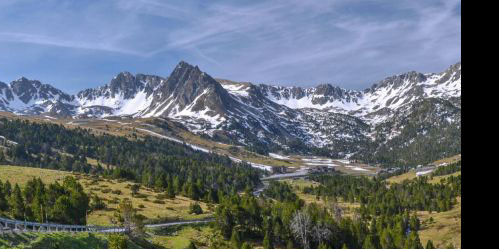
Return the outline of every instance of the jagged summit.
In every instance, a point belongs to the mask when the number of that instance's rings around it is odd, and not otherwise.
[[[212,136],[220,134],[236,143],[254,143],[285,147],[298,141],[310,146],[327,147],[346,154],[358,152],[361,144],[366,144],[370,141],[381,139],[386,142],[395,139],[402,134],[408,118],[415,117],[419,120],[427,120],[424,127],[443,127],[460,125],[461,87],[461,62],[453,65],[443,72],[427,74],[412,72],[388,77],[364,91],[347,90],[330,84],[322,84],[311,88],[275,86],[215,79],[197,67],[181,60],[168,77],[123,72],[112,78],[109,83],[97,88],[84,90],[73,96],[43,83],[22,78],[8,84],[0,83],[0,110],[29,115],[48,115],[56,117],[97,118],[112,116],[153,117],[161,117],[178,121],[194,133],[202,133]]]

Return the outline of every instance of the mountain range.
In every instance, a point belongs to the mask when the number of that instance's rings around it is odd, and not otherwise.
[[[168,77],[140,74],[134,75],[127,72],[120,73],[107,84],[99,88],[82,90],[75,95],[68,94],[47,84],[22,78],[7,84],[0,81],[0,111],[12,112],[21,115],[42,115],[57,118],[100,118],[116,116],[139,118],[157,117],[170,119],[180,123],[193,133],[203,134],[214,140],[244,146],[257,152],[280,151],[318,154],[341,158],[350,158],[379,163],[420,163],[456,154],[461,152],[461,63],[454,64],[441,73],[428,73],[410,72],[389,77],[363,91],[349,90],[327,84],[309,88],[276,86],[218,79],[185,62],[180,62]]]

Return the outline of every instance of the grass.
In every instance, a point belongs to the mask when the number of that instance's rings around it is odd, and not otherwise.
[[[129,186],[135,184],[128,181],[123,181],[111,180],[83,175],[74,175],[69,172],[65,172],[53,170],[25,167],[9,166],[0,166],[0,178],[4,183],[7,179],[13,184],[17,183],[21,186],[34,177],[39,177],[46,183],[51,183],[62,180],[67,176],[71,175],[75,176],[82,185],[87,193],[97,195],[104,200],[107,205],[107,209],[90,213],[88,217],[88,223],[94,225],[110,225],[110,218],[121,199],[129,198],[137,209],[141,204],[144,208],[139,208],[139,213],[152,220],[157,219],[185,220],[200,219],[214,215],[205,203],[199,202],[204,212],[202,215],[188,214],[189,206],[196,201],[178,195],[175,199],[163,199],[164,204],[154,202],[161,193],[156,193],[151,189],[141,188],[139,192],[142,196],[132,196]],[[116,194],[119,189],[122,194]]]
[[[411,180],[417,178],[416,173],[415,171],[411,171],[401,175],[390,177],[390,178],[386,180],[389,184],[397,183],[401,183],[405,180]],[[451,157],[438,160],[432,163],[434,165],[439,165],[443,163],[451,164],[457,162],[461,161],[461,154],[456,155]],[[440,179],[448,177],[450,175],[445,175],[447,176],[442,176],[436,177],[430,182],[435,183],[439,183]],[[456,176],[461,173],[459,172],[452,175]]]
[[[0,235],[0,249],[77,249],[108,249],[108,240],[107,235],[86,233],[54,233],[48,234],[26,233],[18,234],[11,233]],[[143,240],[131,239],[127,239],[127,249],[150,249],[155,248],[162,249],[166,247],[152,244],[154,243]]]
[[[416,173],[415,171],[411,171],[400,175],[394,176],[391,177],[386,180],[389,184],[401,183],[406,180],[411,180],[417,178]]]
[[[429,212],[425,211],[418,212],[418,216],[422,223],[422,229],[420,232],[420,238],[423,245],[426,245],[428,240],[432,240],[437,247],[438,248],[443,248],[451,242],[457,248],[461,248],[461,197],[457,197],[457,203],[452,210],[445,212],[438,213],[434,212],[430,214]],[[304,194],[301,190],[305,187],[320,185],[317,183],[309,180],[301,179],[294,180],[282,180],[295,188],[295,193],[308,204],[314,203],[321,206],[326,205],[323,199],[318,200],[312,195]],[[337,203],[343,208],[345,216],[352,216],[355,209],[360,207],[360,205],[356,203],[348,203],[340,201]],[[439,182],[441,178],[449,177],[450,175],[437,177],[432,180],[436,183]],[[430,222],[430,217],[433,217],[433,222]],[[452,175],[457,175],[462,172],[458,172]]]
[[[289,184],[293,187],[294,191],[300,199],[304,200],[307,205],[314,204],[318,205],[322,207],[327,206],[326,202],[322,199],[317,199],[316,195],[307,194],[303,193],[303,188],[308,187],[314,186],[315,187],[319,186],[319,183],[304,179],[288,179],[283,181]],[[354,213],[355,213],[355,209],[360,208],[360,203],[353,203],[345,202],[341,200],[338,200],[337,203],[343,210],[345,216],[349,217],[353,217]]]
[[[21,234],[15,234],[5,234],[0,236],[0,249],[14,248],[33,249],[62,249],[60,248],[69,249],[96,249],[100,248],[103,249],[107,248],[107,239],[103,236],[86,233],[80,233],[76,234],[64,233],[42,234],[27,233]]]
[[[214,237],[214,229],[206,225],[200,226],[184,226],[179,228],[175,228],[163,229],[154,231],[154,236],[151,237],[151,242],[157,245],[162,246],[166,248],[173,249],[184,249],[189,245],[191,241],[195,243],[198,248],[203,248],[207,247],[210,243],[210,239]]]
[[[425,246],[428,240],[432,240],[435,246],[439,248],[443,248],[451,242],[456,248],[461,248],[461,238],[462,234],[461,227],[461,207],[462,209],[461,201],[461,197],[456,198],[458,201],[452,210],[446,212],[436,213],[434,212],[430,214],[430,213],[426,211],[418,212],[418,216],[422,223],[422,228],[419,233],[421,241]],[[430,222],[430,217],[433,218],[433,222]]]
[[[0,165],[0,179],[4,182],[8,180],[13,185],[18,184],[21,186],[25,185],[26,183],[34,177],[43,179],[43,182],[50,183],[63,180],[66,176],[70,176],[72,173],[54,170],[34,168],[25,167],[9,166],[4,166]]]
[[[456,172],[452,174],[440,176],[436,176],[432,178],[429,182],[434,184],[438,184],[443,179],[445,179],[452,176],[456,177],[460,175],[461,175],[461,171],[457,171],[459,172]]]
[[[406,180],[411,180],[416,178],[416,172],[412,171],[410,172],[408,172],[401,175],[391,177],[386,180],[389,184],[401,183]],[[438,176],[434,177],[428,182],[436,184],[441,182],[439,180],[447,178],[451,176],[456,176],[461,175],[461,171],[448,175]]]
[[[454,163],[461,161],[461,154],[459,154],[448,158],[446,158],[433,162],[434,165],[439,165],[443,163],[451,164]]]

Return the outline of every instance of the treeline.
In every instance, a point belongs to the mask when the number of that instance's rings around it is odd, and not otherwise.
[[[298,196],[294,193],[292,188],[289,184],[278,182],[280,181],[271,181],[268,186],[263,192],[264,196],[283,202],[294,202],[298,200]]]
[[[387,216],[399,214],[409,211],[431,211],[441,212],[451,210],[456,201],[456,197],[461,195],[461,176],[455,177],[450,177],[438,184],[430,184],[427,177],[419,177],[411,181],[405,181],[399,184],[391,184],[389,187],[386,182],[377,178],[372,179],[365,177],[346,176],[334,175],[323,175],[321,176],[311,176],[312,180],[322,184],[317,187],[310,187],[304,188],[303,193],[314,194],[322,197],[336,199],[340,198],[348,202],[357,202],[361,204],[361,214],[364,216],[374,216],[383,215]]]
[[[314,204],[306,206],[301,199],[276,198],[284,201],[274,201],[267,199],[258,199],[248,193],[242,196],[238,195],[226,196],[222,199],[216,211],[216,225],[225,239],[230,242],[233,248],[252,248],[248,245],[254,241],[263,241],[264,249],[283,248],[328,249],[399,249],[423,249],[418,234],[420,223],[415,215],[411,215],[407,212],[389,216],[375,217],[369,220],[356,216],[352,218],[342,216],[334,202],[324,208]],[[287,189],[291,187],[280,187],[278,188]],[[273,185],[276,191],[278,185]]]
[[[457,172],[461,171],[461,162],[457,162],[457,163],[450,164],[446,166],[437,167],[432,173],[432,177],[437,176],[449,175]]]
[[[252,167],[246,163],[235,163],[230,158],[213,154],[208,154],[174,142],[149,136],[142,139],[133,136],[129,138],[104,134],[100,135],[93,134],[90,130],[78,128],[74,129],[68,129],[61,125],[51,124],[43,124],[20,120],[10,120],[3,118],[0,122],[0,135],[18,144],[8,148],[4,155],[0,149],[0,158],[4,163],[69,171],[73,171],[103,175],[112,178],[121,178],[134,181],[149,187],[172,191],[176,194],[184,194],[194,199],[203,199],[214,198],[212,193],[231,193],[248,188],[252,189],[260,183],[261,171]],[[97,159],[99,165],[92,165],[88,162],[88,158]]]
[[[376,137],[376,140],[369,143],[365,146],[361,146],[362,150],[351,157],[369,163],[379,163],[383,165],[400,165],[415,166],[428,164],[440,159],[456,155],[461,153],[461,122],[450,123],[439,114],[444,111],[453,117],[460,119],[461,110],[449,101],[430,98],[422,101],[412,106],[412,113],[408,116],[399,120],[383,123],[375,128],[375,132],[380,135]],[[389,141],[386,136],[381,136],[381,134],[387,134],[401,126],[399,135]]]
[[[22,190],[17,183],[13,188],[9,180],[4,183],[0,182],[0,213],[18,220],[36,221],[41,223],[48,222],[64,224],[82,225],[86,225],[86,213],[89,207],[89,197],[84,193],[83,188],[74,177],[66,177],[62,183],[62,185],[57,182],[50,184],[47,187],[40,178],[29,180]]]

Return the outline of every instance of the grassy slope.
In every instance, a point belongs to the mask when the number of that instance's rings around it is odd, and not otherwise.
[[[134,119],[123,118],[118,120],[104,119],[87,119],[83,120],[63,119],[50,119],[45,117],[33,116],[17,116],[11,113],[0,112],[0,117],[6,117],[10,119],[21,119],[41,123],[53,123],[62,125],[69,129],[73,129],[78,127],[90,129],[96,135],[103,134],[107,134],[119,136],[128,136],[131,140],[134,134],[139,138],[152,135],[152,134],[139,129],[143,129],[166,136],[182,140],[189,144],[192,144],[215,152],[219,154],[234,157],[249,162],[271,166],[282,167],[288,167],[291,171],[308,165],[302,160],[302,156],[296,155],[287,156],[290,159],[278,159],[257,154],[249,151],[240,146],[235,146],[214,141],[204,138],[185,129],[179,124],[169,120],[152,118]],[[376,172],[379,169],[362,164],[355,165],[370,170],[366,172],[352,170],[351,168],[345,167],[342,163],[334,162],[338,165],[337,170],[350,174],[359,175]],[[158,121],[163,126],[168,127],[166,130],[150,124]],[[94,159],[88,157],[88,162],[95,166],[98,162]]]
[[[461,198],[458,198],[458,202],[452,210],[445,212],[437,213],[433,212],[431,215],[429,212],[418,212],[418,216],[422,223],[423,224],[422,229],[420,232],[420,237],[423,244],[425,246],[428,240],[432,240],[437,248],[445,248],[446,244],[452,243],[457,249],[461,248],[461,238],[462,234],[461,229],[461,209],[462,207],[461,202]],[[430,223],[429,220],[431,216],[435,222]]]
[[[185,248],[189,245],[191,241],[195,243],[198,248],[203,248],[208,247],[211,243],[211,239],[215,237],[214,234],[214,229],[209,226],[203,225],[201,226],[186,226],[179,228],[172,228],[156,230],[153,230],[154,236],[151,237],[151,241],[155,244],[160,245],[166,248],[177,249],[181,249]]]
[[[411,180],[416,178],[416,174],[414,171],[410,171],[401,175],[391,177],[386,181],[389,183],[401,183],[405,180]],[[446,158],[434,162],[431,164],[438,165],[445,163],[450,164],[455,163],[461,161],[461,154],[452,157]],[[431,182],[437,183],[441,180],[440,179],[448,177],[449,176],[438,176],[440,177],[435,177],[433,181]],[[461,173],[459,172],[452,175],[456,176]]]
[[[445,159],[438,160],[433,163],[435,165],[439,165],[443,163],[451,164],[454,163],[461,161],[461,154],[460,154],[447,158],[443,158]]]
[[[80,234],[59,233],[49,234],[35,234],[27,233],[25,234],[6,234],[0,236],[0,248],[18,248],[41,249],[86,249],[107,248],[107,240],[102,236],[84,233]]]
[[[153,202],[158,194],[150,189],[141,188],[139,193],[147,195],[146,199],[132,197],[130,189],[126,187],[134,183],[130,182],[121,182],[114,180],[108,180],[100,178],[93,183],[94,178],[82,175],[74,175],[84,187],[86,193],[93,193],[104,199],[108,206],[108,210],[92,212],[88,218],[88,223],[95,225],[110,225],[110,219],[117,204],[108,202],[116,198],[119,200],[126,198],[131,199],[135,209],[140,205],[144,205],[144,208],[139,209],[139,213],[151,219],[159,218],[182,219],[187,220],[204,218],[212,215],[205,203],[199,202],[205,213],[201,215],[194,215],[188,214],[189,205],[194,202],[193,200],[180,196],[172,200],[168,199],[163,200],[166,204],[157,204]],[[62,180],[66,176],[72,175],[68,172],[25,167],[9,166],[0,166],[0,180],[4,181],[9,180],[12,184],[19,183],[21,186],[34,177],[40,177],[45,183],[49,183]],[[102,193],[104,189],[119,190],[123,193],[119,195],[111,193]]]
[[[452,243],[457,248],[461,248],[461,199],[459,196],[457,199],[458,202],[452,210],[445,212],[438,213],[434,212],[431,214],[428,212],[418,212],[418,216],[423,224],[422,229],[420,232],[420,237],[423,244],[425,246],[428,240],[432,240],[438,248],[444,248],[448,243]],[[319,183],[307,180],[299,179],[297,180],[284,180],[288,183],[295,189],[295,193],[308,204],[315,203],[321,206],[326,205],[323,199],[317,200],[314,195],[303,194],[302,189],[307,186],[317,186]],[[359,208],[359,204],[342,202],[337,203],[343,208],[345,216],[353,216],[355,208]],[[445,176],[436,177],[431,181],[435,183],[440,182],[440,179],[451,176],[449,175]],[[429,222],[430,217],[433,217],[434,223]],[[456,172],[454,176],[461,174],[461,172]]]
[[[444,248],[448,243],[452,243],[457,248],[461,248],[461,234],[462,236],[461,227],[461,197],[457,197],[458,202],[452,210],[440,213],[418,212],[418,216],[423,224],[421,232],[420,230],[420,235],[423,245],[426,245],[428,240],[432,240],[438,248]],[[416,178],[415,172],[409,172],[404,174],[387,179],[387,182],[392,183],[401,183],[405,180],[410,180]],[[461,160],[461,155],[458,155],[437,161],[432,164],[438,165],[442,163],[448,163],[448,164],[457,162]],[[456,176],[461,175],[461,171],[460,171],[453,174],[434,177],[429,181],[435,184],[440,183],[441,179],[447,178],[451,176]],[[434,220],[431,224],[429,220],[431,216]]]
[[[187,130],[182,128],[177,124],[171,121],[162,121],[168,124],[169,131],[165,131],[159,128],[149,125],[150,122],[160,120],[155,118],[133,119],[128,119],[124,118],[119,120],[101,119],[87,119],[83,120],[63,119],[50,119],[45,117],[35,116],[18,116],[11,113],[0,112],[0,117],[5,117],[11,119],[18,119],[29,120],[33,122],[44,123],[52,123],[59,124],[71,129],[79,127],[91,129],[94,134],[107,134],[119,136],[130,136],[135,133],[140,138],[151,134],[136,129],[139,128],[149,130],[153,132],[183,140],[187,143],[196,145],[216,152],[220,154],[236,157],[245,161],[273,166],[296,167],[301,166],[301,161],[293,159],[289,160],[283,160],[262,156],[244,149],[240,147],[238,152],[231,152],[229,149],[231,145],[212,141],[204,138]]]
[[[97,234],[81,233],[76,234],[66,233],[38,234],[30,233],[26,233],[22,234],[8,234],[0,235],[0,249],[80,249],[108,249],[108,241],[106,236]],[[128,240],[127,245],[129,249],[149,249],[156,248],[163,249],[163,246],[152,244],[150,242],[144,241],[140,242]]]
[[[308,180],[302,179],[295,179],[291,180],[283,180],[292,186],[295,192],[299,198],[304,200],[307,205],[314,203],[320,206],[327,206],[326,202],[322,199],[317,199],[315,195],[307,194],[303,193],[303,188],[313,186],[315,187],[319,185],[319,183]],[[360,204],[356,203],[352,203],[346,202],[340,200],[336,203],[344,210],[344,215],[348,217],[352,217],[356,208],[360,208]]]

